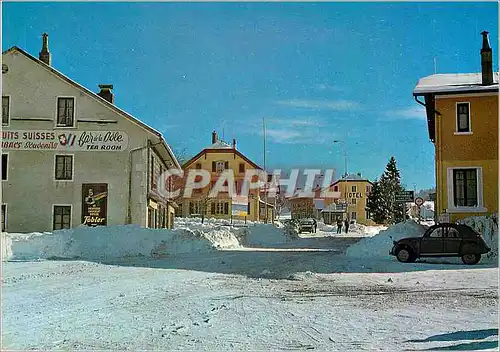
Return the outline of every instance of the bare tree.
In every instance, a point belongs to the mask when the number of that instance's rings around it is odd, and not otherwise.
[[[181,166],[187,162],[189,160],[188,155],[187,148],[175,148],[173,151],[174,155]]]

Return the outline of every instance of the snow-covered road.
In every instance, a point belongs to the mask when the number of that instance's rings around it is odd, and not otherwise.
[[[497,350],[498,342],[498,266],[478,265],[472,268],[463,265],[418,263],[406,265],[393,261],[365,261],[345,257],[342,253],[347,245],[332,239],[330,251],[315,251],[313,242],[309,241],[308,251],[292,251],[288,248],[227,250],[210,253],[187,254],[158,259],[125,259],[108,264],[79,261],[3,262],[2,305],[2,332],[4,349],[79,350],[176,350],[217,351],[314,349],[323,351],[370,350],[398,351],[409,350]]]

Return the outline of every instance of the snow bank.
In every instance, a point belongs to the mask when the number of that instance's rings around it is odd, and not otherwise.
[[[295,233],[287,227],[277,227],[271,224],[254,224],[248,228],[248,230],[245,236],[242,240],[242,245],[250,247],[259,247],[263,246],[267,247],[272,245],[286,243],[295,240]]]
[[[372,237],[367,237],[355,244],[347,248],[346,256],[360,258],[376,258],[385,259],[390,258],[389,252],[393,245],[393,242],[406,237],[413,237],[422,236],[427,227],[420,225],[413,220],[410,220],[394,225],[380,232],[376,235]]]
[[[82,226],[72,229],[55,231],[50,233],[10,234],[2,233],[2,260],[29,260],[58,258],[94,260],[106,260],[132,256],[146,256],[159,257],[171,254],[194,252],[204,252],[218,249],[239,247],[239,241],[233,232],[226,228],[214,228],[206,230],[185,228],[172,230],[142,228],[136,225],[125,225],[121,226],[91,227]]]
[[[469,226],[482,235],[485,241],[491,249],[489,253],[484,256],[491,259],[498,258],[498,214],[493,214],[488,216],[480,216],[470,217],[458,220],[457,223],[465,224]]]

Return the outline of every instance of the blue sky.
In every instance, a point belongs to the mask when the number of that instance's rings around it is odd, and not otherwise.
[[[391,155],[395,156],[405,185],[410,189],[434,186],[434,148],[428,137],[424,113],[413,99],[412,90],[419,78],[433,73],[435,56],[438,73],[480,72],[481,30],[489,30],[496,70],[498,49],[498,4],[492,3],[3,3],[2,51],[16,45],[37,56],[41,46],[41,33],[48,32],[54,67],[91,90],[98,91],[97,84],[113,83],[116,104],[163,133],[174,149],[186,149],[190,156],[210,144],[211,131],[215,129],[229,141],[236,137],[240,151],[262,165],[262,118],[267,120],[267,167],[312,167],[344,169],[342,145],[332,143],[337,139],[347,141],[349,172],[360,172],[371,179],[379,177]]]

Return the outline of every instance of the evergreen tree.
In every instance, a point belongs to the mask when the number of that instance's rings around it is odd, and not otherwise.
[[[400,181],[400,174],[396,164],[395,158],[392,155],[379,182],[381,196],[382,206],[384,210],[384,215],[386,219],[386,223],[395,223],[404,221],[406,208],[400,203],[395,203],[395,197],[396,193],[404,190]]]
[[[378,181],[376,179],[373,184],[370,192],[367,199],[366,212],[367,210],[370,214],[371,219],[377,223],[381,224],[385,223],[387,219],[385,210],[383,206],[381,189]]]

